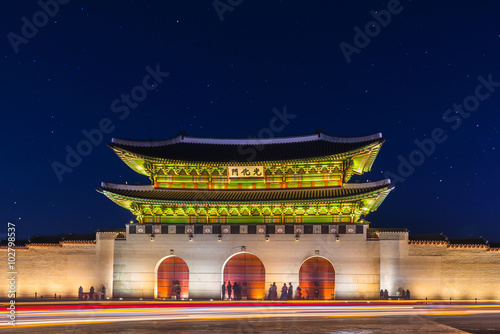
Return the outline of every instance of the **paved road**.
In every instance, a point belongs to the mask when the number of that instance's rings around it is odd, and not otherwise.
[[[104,303],[99,305],[85,304],[73,304],[29,305],[19,306],[16,315],[16,327],[12,328],[5,323],[0,324],[0,332],[5,333],[163,333],[298,333],[491,333],[500,333],[500,305],[435,305],[407,304],[350,304],[346,305],[327,303],[323,304],[303,303],[278,304],[220,303],[162,304],[153,303]]]

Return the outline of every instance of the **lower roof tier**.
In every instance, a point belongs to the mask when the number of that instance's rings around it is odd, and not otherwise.
[[[251,190],[211,190],[171,189],[155,188],[151,186],[135,186],[103,183],[98,190],[119,205],[131,211],[139,218],[146,216],[169,216],[173,217],[192,216],[263,216],[286,215],[350,215],[352,220],[357,221],[360,216],[375,211],[393,187],[388,179],[382,181],[358,184],[347,184],[341,187],[265,189]]]
[[[114,195],[125,198],[133,198],[138,200],[170,202],[223,203],[238,203],[245,202],[252,203],[282,201],[292,201],[327,200],[347,198],[360,195],[372,194],[374,192],[381,190],[390,190],[394,187],[390,184],[390,180],[383,180],[378,182],[347,184],[341,187],[294,188],[269,189],[220,190],[174,189],[155,188],[151,185],[136,186],[107,183],[102,183],[98,191],[109,197]]]

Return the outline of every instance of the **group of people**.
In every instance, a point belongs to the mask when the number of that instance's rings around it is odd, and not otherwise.
[[[226,286],[226,282],[225,281],[222,285],[222,300],[226,299],[226,295],[228,300],[232,300],[230,299],[237,300],[241,300],[242,298],[242,286],[236,282],[235,281],[232,285],[230,281],[228,281]]]
[[[106,288],[103,286],[100,293],[97,292],[96,294],[95,289],[92,285],[91,287],[89,291],[90,292],[84,292],[83,288],[84,287],[80,286],[78,292],[78,299],[99,299],[99,297],[102,299],[104,299],[106,294]]]
[[[288,288],[285,282],[281,289],[281,295],[279,299],[282,300],[293,300],[293,287],[291,283],[290,281]],[[278,300],[278,293],[276,284],[274,281],[274,283],[270,285],[268,292],[268,300]],[[302,298],[301,293],[301,288],[297,287],[296,295],[296,299],[300,299]]]
[[[302,289],[297,285],[295,297],[295,300],[308,299],[313,299],[318,300],[319,298],[320,292],[319,288],[314,288],[314,293],[313,295],[308,287],[306,290],[305,296],[302,292]],[[285,282],[281,289],[281,295],[279,300],[294,300],[293,293],[293,287],[290,281],[288,287]],[[268,300],[278,300],[278,293],[276,284],[275,282],[270,285],[268,292]]]
[[[398,295],[394,297],[397,297],[403,299],[407,299],[407,300],[411,299],[410,291],[407,288],[406,292],[404,289],[399,288],[397,292]],[[393,296],[389,296],[388,290],[386,288],[385,290],[381,289],[380,292],[380,299],[387,300],[389,299],[389,297],[393,298]]]
[[[302,293],[302,290],[298,285],[296,289],[295,298],[294,297],[294,290],[293,286],[290,281],[287,286],[285,282],[281,289],[281,294],[278,299],[278,289],[275,282],[272,284],[270,284],[268,292],[267,300],[277,301],[278,300],[287,300],[314,299],[318,300],[320,292],[319,288],[314,288],[314,296],[309,289],[306,289],[306,294],[305,297]],[[242,300],[242,284],[237,282],[232,283],[229,281],[223,282],[221,290],[222,294],[221,299],[224,300],[226,299],[231,300]]]

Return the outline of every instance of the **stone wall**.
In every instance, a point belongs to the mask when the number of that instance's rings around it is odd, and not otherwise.
[[[38,298],[54,299],[55,294],[64,298],[78,298],[78,289],[81,285],[87,292],[93,285],[97,293],[104,285],[108,295],[110,295],[112,286],[112,268],[114,235],[111,240],[102,240],[98,234],[96,243],[65,243],[53,245],[31,245],[27,248],[15,248],[16,260],[16,288],[17,298],[34,298],[36,292]],[[0,298],[8,298],[8,288],[7,280],[9,276],[7,262],[7,248],[0,248],[0,253],[5,261],[1,261],[0,267],[2,273],[0,277],[4,283],[0,285]]]
[[[399,289],[410,290],[412,299],[475,299],[500,299],[500,252],[496,250],[491,250],[486,246],[451,246],[446,242],[408,243],[408,233],[381,232],[379,236],[380,250],[380,289],[387,289],[390,296],[396,296]]]
[[[242,251],[242,246],[246,247],[245,251],[258,257],[262,262],[266,271],[266,287],[275,282],[279,286],[290,281],[295,288],[299,283],[299,271],[302,263],[309,258],[316,256],[316,251],[332,263],[335,271],[335,299],[352,298],[356,299],[367,298],[379,298],[379,269],[380,263],[378,245],[377,241],[366,241],[366,234],[341,235],[338,242],[333,234],[313,235],[301,235],[299,241],[294,241],[294,235],[271,235],[269,241],[265,241],[265,235],[235,234],[223,235],[222,241],[217,241],[217,235],[194,235],[194,241],[188,241],[188,235],[176,234],[157,234],[152,242],[148,234],[128,234],[126,240],[117,240],[115,244],[114,265],[114,297],[137,297],[152,298],[156,296],[156,271],[161,261],[172,254],[180,257],[187,263],[190,272],[189,281],[189,298],[220,298],[220,288],[222,284],[224,264],[230,257]]]
[[[490,250],[485,246],[477,247],[470,247],[464,246],[460,247],[443,244],[411,244],[409,247],[409,259],[414,262],[420,259],[438,259],[435,264],[439,269],[439,275],[432,272],[424,276],[424,284],[417,282],[413,282],[417,298],[458,299],[500,299],[500,251]]]
[[[301,235],[299,241],[294,241],[294,235],[272,234],[267,242],[264,235],[234,234],[224,234],[220,243],[214,234],[196,234],[191,242],[185,234],[157,234],[152,242],[149,234],[129,234],[126,239],[115,239],[117,233],[98,233],[96,243],[65,243],[16,249],[16,281],[18,298],[33,298],[36,291],[39,297],[53,299],[55,294],[64,298],[76,298],[79,285],[87,292],[92,285],[98,292],[104,284],[108,295],[116,297],[153,298],[157,296],[156,285],[157,269],[162,260],[171,255],[179,256],[187,263],[190,273],[189,298],[220,298],[220,287],[222,283],[224,265],[229,258],[241,252],[251,253],[261,259],[266,271],[266,287],[275,281],[279,287],[285,282],[291,282],[295,288],[299,283],[299,271],[302,263],[310,257],[321,256],[330,261],[335,269],[335,299],[378,299],[380,289],[387,289],[394,296],[399,288],[410,290],[412,299],[500,299],[500,251],[490,250],[485,246],[475,247],[451,247],[446,243],[408,244],[408,233],[380,233],[379,239],[366,239],[366,231],[362,234],[345,234],[337,241],[334,234]],[[8,292],[7,248],[0,248],[0,252],[5,260],[0,263],[4,284],[0,285],[0,297],[7,298]]]
[[[408,233],[398,233],[388,232],[379,234],[381,270],[380,271],[381,280],[380,288],[388,291],[390,296],[398,296],[398,289],[410,290],[412,299],[422,298],[434,296],[438,296],[441,291],[440,281],[441,273],[441,257],[434,254],[423,253],[421,254],[410,254],[408,239]]]

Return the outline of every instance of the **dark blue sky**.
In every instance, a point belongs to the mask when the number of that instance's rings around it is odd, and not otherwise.
[[[367,216],[373,227],[407,227],[414,233],[442,232],[450,237],[482,236],[489,240],[499,240],[499,160],[500,52],[499,2],[493,1],[402,1],[398,7],[394,2],[355,1],[245,1],[222,13],[222,22],[211,1],[74,1],[47,9],[56,14],[45,23],[38,1],[5,1],[0,4],[0,19],[3,37],[0,62],[2,103],[1,218],[16,223],[19,238],[36,234],[85,233],[101,228],[121,227],[134,217],[95,191],[101,181],[150,183],[148,179],[130,170],[106,145],[113,137],[157,140],[173,137],[183,130],[190,136],[223,137],[257,137],[261,129],[268,127],[274,108],[296,115],[277,136],[290,136],[314,133],[318,128],[333,136],[356,136],[382,132],[387,139],[370,173],[356,178],[364,181],[382,179],[388,170],[398,176],[399,157],[417,159],[415,140],[430,139],[432,131],[441,129],[446,139],[430,155],[419,154],[426,160],[397,185],[378,211]],[[82,131],[95,129],[107,117],[113,128],[71,172],[63,174],[60,183],[52,167],[54,160],[64,165],[68,146],[74,149],[85,137]],[[148,74],[146,66],[170,73],[127,115],[112,112],[111,104],[123,94],[129,94]],[[367,23],[373,37],[346,60],[339,45],[343,42],[354,46],[355,26],[364,31]],[[386,27],[371,26],[371,11],[387,10],[388,6],[395,12]],[[39,26],[36,33],[25,27],[23,36],[23,16],[31,24],[35,18]],[[480,76],[491,83],[480,88],[481,101],[475,98]],[[455,112],[465,100],[472,111]]]

